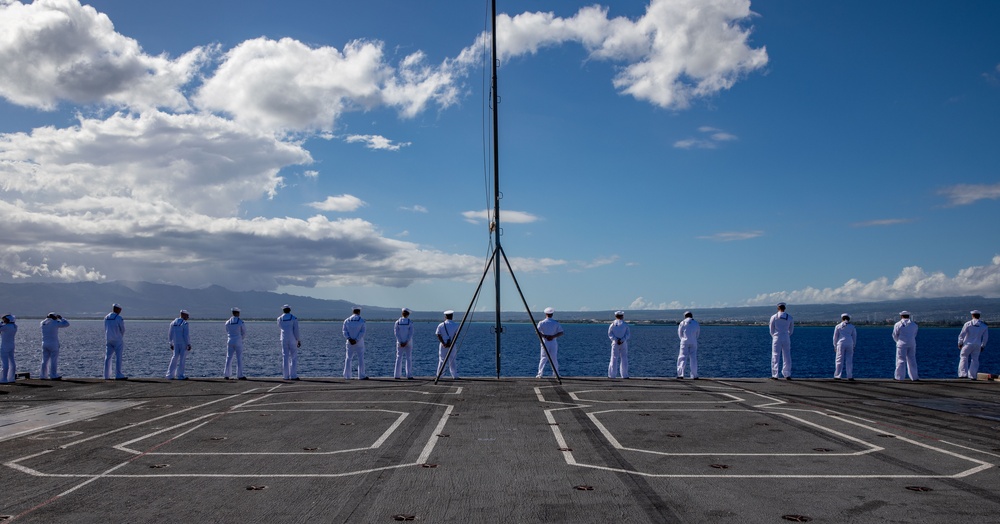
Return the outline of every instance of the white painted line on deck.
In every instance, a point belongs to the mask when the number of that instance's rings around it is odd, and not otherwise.
[[[112,447],[134,455],[129,459],[99,473],[47,473],[19,464],[26,461],[58,450],[48,450],[19,458],[4,465],[31,476],[61,478],[83,478],[87,480],[56,496],[53,500],[70,493],[101,478],[194,478],[330,478],[357,475],[425,464],[435,448],[453,410],[453,405],[419,401],[393,401],[389,403],[410,403],[444,407],[444,412],[415,462],[406,462],[394,465],[335,473],[254,473],[250,474],[234,473],[177,473],[131,474],[113,473],[121,468],[132,463],[138,458],[149,455],[250,455],[325,454],[313,452],[293,453],[177,453],[157,452],[156,450],[170,443],[217,418],[233,412],[229,411],[209,413],[145,435]],[[341,450],[327,454],[369,450],[383,446],[391,435],[397,430],[408,416],[406,412],[387,410],[287,410],[292,411],[381,411],[399,415],[372,445],[352,450]],[[124,446],[192,424],[195,426],[144,451],[130,449]],[[237,406],[245,406],[258,399],[252,399]],[[260,409],[238,411],[238,412],[269,411]],[[368,401],[368,403],[387,403],[384,401]],[[103,433],[103,437],[120,430]],[[214,401],[201,406],[218,402]]]
[[[588,398],[580,398],[580,394],[599,392],[613,392],[617,394],[623,394],[623,390],[612,390],[602,389],[571,391],[567,391],[572,399],[580,402],[601,403],[611,403],[616,404],[620,403],[641,404],[712,404],[729,403],[746,402],[746,400],[729,393],[721,392],[713,392],[711,393],[688,389],[679,389],[674,388],[672,392],[685,393],[704,393],[708,395],[716,394],[730,398],[727,400],[716,399],[711,398],[706,400],[634,400],[630,399],[626,401],[620,400],[600,400]],[[643,393],[648,392],[648,390],[637,390],[632,393]],[[661,390],[656,393],[661,393],[665,390]]]
[[[609,429],[598,419],[597,415],[614,412],[637,411],[700,411],[714,413],[770,413],[788,418],[803,424],[864,446],[865,450],[849,453],[833,453],[823,452],[821,456],[857,457],[879,451],[885,452],[886,448],[783,411],[811,413],[880,434],[889,434],[881,429],[849,420],[845,416],[836,416],[813,409],[789,408],[784,400],[744,389],[740,389],[745,393],[766,399],[770,402],[742,411],[724,411],[689,409],[612,409],[585,413],[612,447],[626,451],[646,453],[668,456],[773,456],[778,457],[817,456],[821,453],[668,453],[624,447]],[[963,478],[993,468],[993,464],[911,439],[900,435],[891,434],[898,441],[975,464],[975,466],[957,473],[932,475],[920,474],[736,474],[729,473],[701,474],[654,473],[581,463],[576,460],[572,451],[562,451],[563,457],[568,465],[655,478],[672,478],[757,479],[761,478],[818,479],[926,479]],[[584,408],[590,406],[573,406],[544,410],[559,448],[569,448],[553,414],[556,411]],[[540,401],[545,402],[544,396],[539,388],[534,388]],[[572,398],[579,399],[576,394],[595,390],[584,390],[577,392],[568,392]],[[980,450],[964,448],[992,456],[1000,456]],[[640,401],[617,401],[621,404],[644,403]],[[958,447],[964,447],[950,442],[940,441]],[[605,403],[616,403],[612,401],[593,401]],[[865,420],[874,425],[881,423]]]
[[[453,410],[454,406],[448,405],[445,411],[434,430],[430,438],[421,452],[417,460],[416,464],[421,464],[426,463],[430,456],[439,439],[438,435],[442,432],[447,422],[449,417]]]
[[[46,403],[40,406],[3,412],[0,416],[0,442],[13,439],[71,423],[99,416],[142,404],[142,401],[62,401]]]
[[[884,450],[884,448],[809,421],[784,413],[775,413],[779,415],[793,419],[800,423],[814,427],[820,430],[854,442],[865,448],[861,451],[842,453],[818,452],[802,453],[743,453],[720,451],[692,453],[671,453],[623,446],[599,419],[597,415],[608,413],[644,411],[673,412],[699,412],[729,415],[741,415],[745,414],[758,415],[762,412],[750,411],[731,411],[725,412],[712,410],[680,409],[661,409],[657,410],[606,410],[586,413],[613,447],[623,450],[660,455],[667,456],[758,456],[781,457],[810,456],[858,456]]]
[[[64,449],[92,440],[147,424],[153,422],[181,414],[190,411],[238,397],[255,391],[259,388],[254,388],[249,390],[197,405],[186,408],[129,425],[85,438],[60,446],[59,449]]]

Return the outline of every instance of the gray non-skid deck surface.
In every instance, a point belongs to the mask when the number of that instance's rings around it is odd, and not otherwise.
[[[392,522],[397,515],[425,522],[785,522],[782,516],[804,516],[815,522],[951,522],[958,518],[993,519],[1000,513],[999,384],[950,380],[901,383],[891,381],[769,380],[565,379],[561,386],[550,380],[504,378],[433,382],[378,379],[361,382],[332,379],[169,382],[155,379],[108,382],[85,380],[46,382],[31,380],[0,388],[0,440],[6,424],[22,433],[0,443],[0,513],[20,522]],[[38,429],[25,435],[23,427],[39,416]],[[85,416],[73,412],[77,402]]]

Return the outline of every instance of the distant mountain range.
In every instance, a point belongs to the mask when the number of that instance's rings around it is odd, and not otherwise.
[[[228,318],[231,307],[239,306],[245,319],[271,319],[280,315],[282,304],[289,304],[300,319],[330,320],[347,318],[356,304],[343,300],[330,300],[260,291],[233,291],[217,286],[195,289],[144,282],[115,281],[106,283],[0,283],[0,311],[12,313],[19,317],[40,318],[52,310],[70,318],[101,318],[109,312],[113,303],[121,304],[125,318],[174,318],[180,309],[188,309],[195,320]],[[896,322],[899,310],[910,310],[917,322],[959,324],[967,320],[971,309],[982,309],[984,321],[1000,322],[1000,298],[957,297],[843,304],[789,304],[788,310],[799,323],[836,323],[843,312],[850,313],[855,324]],[[749,323],[765,323],[774,312],[774,306],[753,306],[749,307],[699,308],[693,310],[696,319],[703,322],[744,324]],[[626,320],[634,322],[675,322],[682,318],[684,310],[639,310],[626,312]],[[612,310],[602,311],[558,311],[555,318],[562,321],[607,322],[612,318]],[[362,305],[364,318],[371,320],[388,320],[398,318],[400,309]],[[504,321],[528,321],[528,315],[521,310],[504,311],[501,316]],[[441,319],[440,311],[413,311],[412,318],[419,320]],[[479,321],[492,321],[494,312],[479,312],[472,319]],[[532,312],[537,321],[543,316],[540,312]],[[465,311],[457,311],[457,321]]]

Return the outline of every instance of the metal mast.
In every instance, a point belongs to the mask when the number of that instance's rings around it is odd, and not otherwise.
[[[490,228],[493,235],[494,249],[468,307],[445,357],[437,372],[435,384],[439,381],[445,367],[444,363],[450,358],[475,304],[491,266],[494,271],[495,293],[495,324],[493,328],[495,334],[496,366],[497,379],[500,379],[501,369],[501,336],[503,329],[501,322],[501,293],[500,289],[501,257],[507,268],[533,326],[537,325],[507,257],[501,246],[500,207],[501,193],[499,189],[499,168],[498,107],[497,57],[496,0],[491,0],[491,56],[492,62],[491,73],[491,106],[493,142],[494,207]],[[549,354],[543,336],[536,326],[535,331],[542,348]],[[562,379],[553,365],[553,373],[560,384]]]
[[[492,227],[494,236],[495,248],[493,255],[493,262],[495,286],[495,324],[494,329],[496,340],[496,373],[499,380],[501,364],[501,334],[503,330],[501,323],[501,302],[500,279],[501,269],[500,262],[501,250],[500,203],[501,195],[499,187],[499,179],[498,96],[496,26],[496,0],[491,1],[491,44],[492,72],[491,81],[493,144],[494,199],[494,209]]]

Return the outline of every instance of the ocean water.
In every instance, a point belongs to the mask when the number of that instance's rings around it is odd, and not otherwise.
[[[770,338],[766,326],[702,326],[699,344],[699,373],[701,377],[770,377]],[[562,376],[606,377],[610,351],[606,324],[564,324],[565,335],[559,339],[559,358]],[[123,372],[132,377],[163,377],[171,355],[167,341],[168,321],[126,320]],[[299,375],[303,377],[341,377],[345,354],[341,323],[301,321],[299,325],[304,344],[299,351]],[[675,377],[678,342],[675,326],[643,326],[631,326],[630,375],[634,377]],[[68,377],[102,377],[105,346],[102,320],[72,321],[70,327],[61,330],[60,373]],[[832,377],[834,369],[833,326],[827,327],[797,327],[792,338],[792,376],[802,378]],[[957,375],[959,328],[927,328],[920,328],[917,340],[917,358],[921,378],[951,378]],[[187,355],[186,374],[190,377],[220,377],[225,363],[226,336],[222,321],[191,321],[192,351]],[[891,337],[891,327],[859,327],[854,362],[855,378],[892,378],[895,365],[895,347]],[[250,321],[244,351],[245,374],[256,377],[280,377],[281,358],[278,329],[274,321]],[[457,355],[460,376],[496,377],[495,339],[491,323],[466,324]],[[501,347],[501,376],[535,376],[539,358],[539,346],[531,324],[506,324]],[[367,322],[365,369],[370,377],[391,377],[396,356],[391,322]],[[39,320],[19,319],[15,354],[19,371],[27,371],[37,378],[41,360]],[[415,322],[414,365],[416,376],[432,376],[436,371],[438,346],[434,333],[437,323]],[[982,353],[980,372],[1000,373],[1000,351],[991,348]]]

